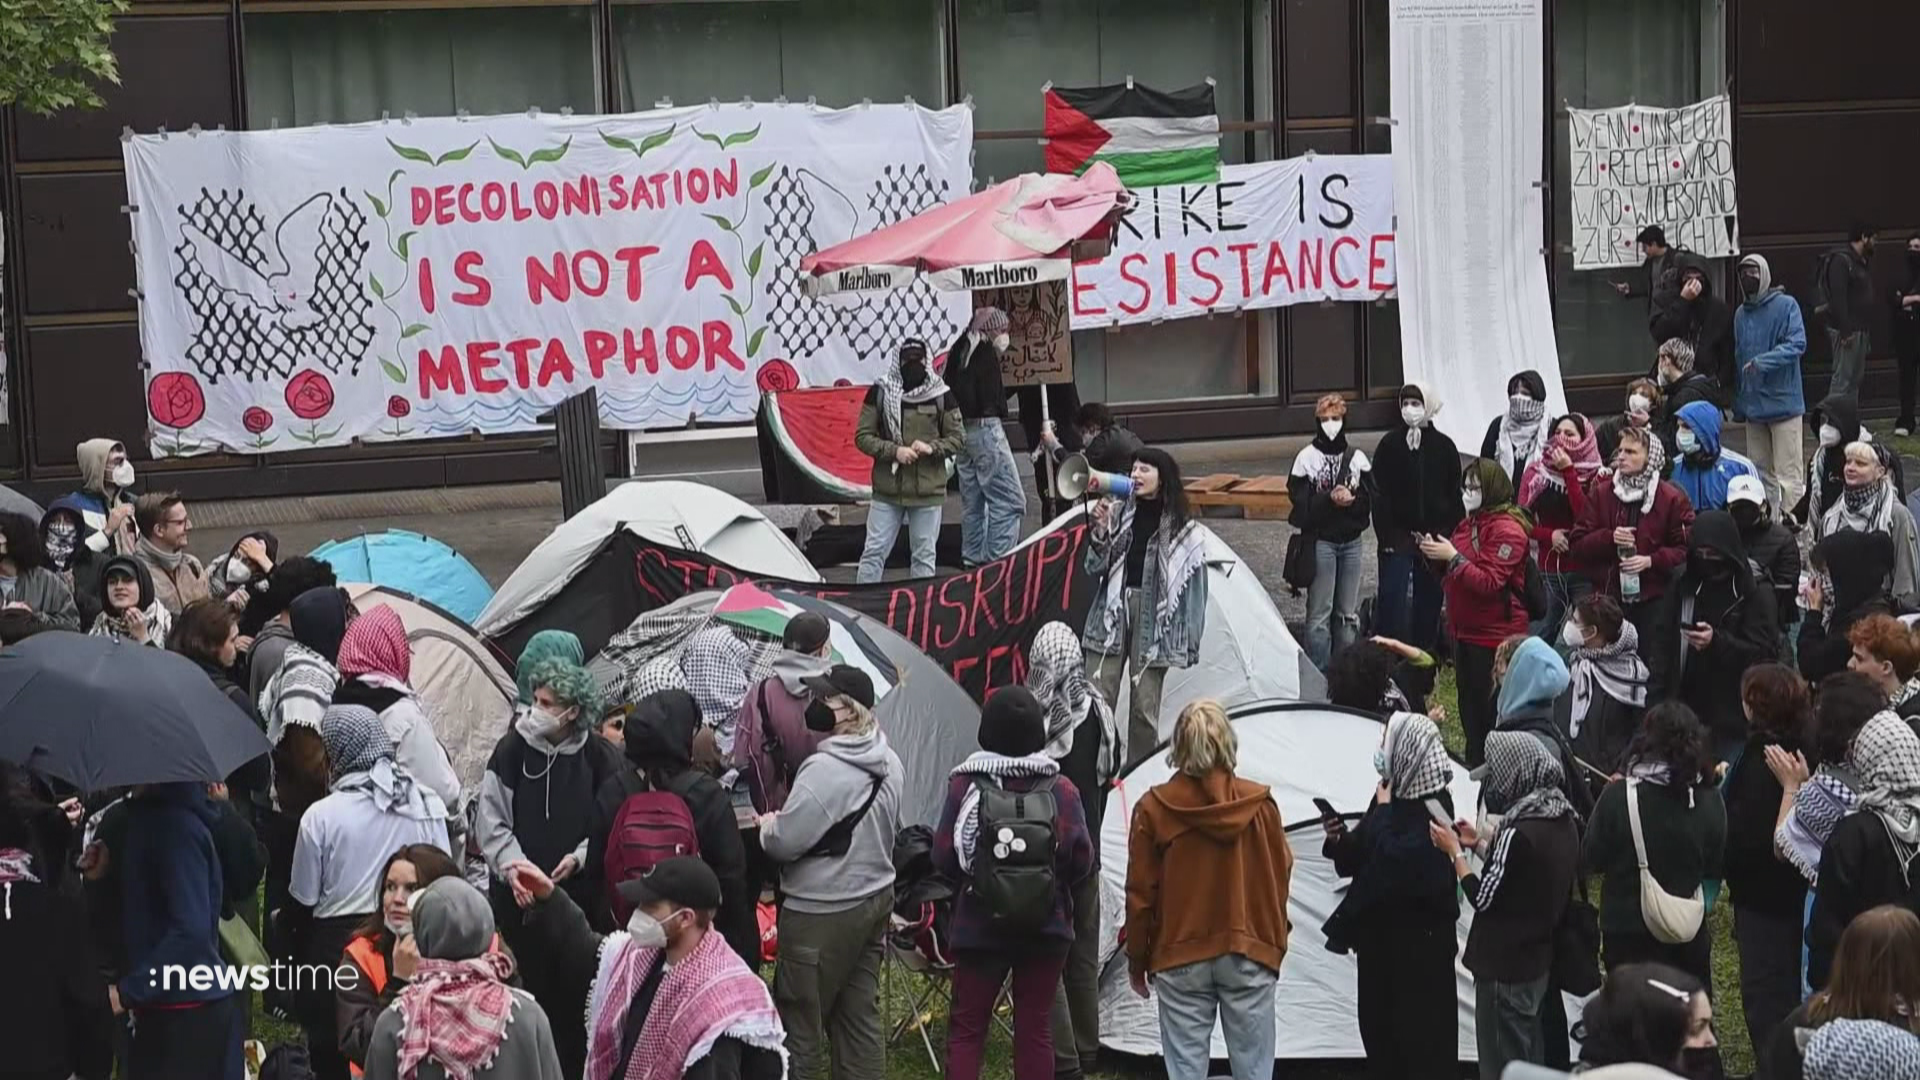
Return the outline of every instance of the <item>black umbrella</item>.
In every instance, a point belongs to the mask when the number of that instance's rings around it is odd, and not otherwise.
[[[0,652],[0,758],[36,769],[89,792],[124,785],[188,781],[221,781],[243,764],[269,751],[269,743],[254,723],[193,662],[165,650],[106,637],[57,631],[38,634]]]

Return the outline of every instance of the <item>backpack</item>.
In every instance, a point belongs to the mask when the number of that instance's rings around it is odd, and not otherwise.
[[[1508,588],[1519,599],[1523,606],[1530,622],[1536,622],[1546,617],[1550,609],[1550,599],[1537,561],[1530,549],[1524,558],[1523,571],[1520,582]]]
[[[650,788],[630,795],[621,803],[609,833],[603,873],[609,904],[617,920],[623,924],[632,913],[632,906],[619,896],[618,885],[642,876],[662,861],[675,856],[700,855],[700,847],[690,807],[683,796],[670,790]]]
[[[979,797],[978,822],[969,891],[985,907],[993,930],[1019,933],[1037,931],[1054,913],[1057,894],[1055,865],[1057,801],[1053,793],[1054,777],[1048,777],[1028,792],[1010,792],[992,778],[977,777],[972,781]]]
[[[1828,279],[1832,261],[1842,253],[1838,249],[1822,253],[1817,259],[1815,275],[1815,289],[1816,303],[1812,311],[1817,315],[1825,315],[1831,307],[1832,299],[1828,283]]]

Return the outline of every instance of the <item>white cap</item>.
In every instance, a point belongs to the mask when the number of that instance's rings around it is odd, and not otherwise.
[[[1733,479],[1729,485],[1727,498],[1729,505],[1738,501],[1745,501],[1764,506],[1766,502],[1764,487],[1760,479],[1752,475],[1743,475]]]

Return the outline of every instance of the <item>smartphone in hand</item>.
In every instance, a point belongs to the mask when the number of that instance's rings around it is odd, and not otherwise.
[[[1316,797],[1311,800],[1320,813],[1323,824],[1344,824],[1341,816],[1331,803],[1322,798]]]

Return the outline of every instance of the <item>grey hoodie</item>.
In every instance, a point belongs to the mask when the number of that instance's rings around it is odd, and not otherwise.
[[[838,735],[828,739],[802,764],[782,810],[761,827],[760,841],[766,856],[783,865],[781,883],[786,905],[798,913],[827,914],[847,910],[893,885],[896,873],[890,857],[900,821],[903,766],[878,728],[865,735]],[[873,792],[875,781],[881,782],[879,793],[854,829],[846,855],[804,857],[835,824],[855,813]]]
[[[413,932],[422,958],[460,960],[481,956],[490,946],[496,927],[487,898],[460,878],[443,878],[428,886],[414,901]],[[512,989],[513,1009],[504,1037],[490,1062],[472,1074],[478,1080],[561,1080],[562,1073],[549,1020],[539,1003],[524,990]],[[365,1080],[397,1080],[400,1043],[407,1021],[398,1003],[385,1009],[376,1023],[365,1066]],[[445,1080],[446,1070],[430,1056],[421,1062],[416,1075],[419,1080]]]

